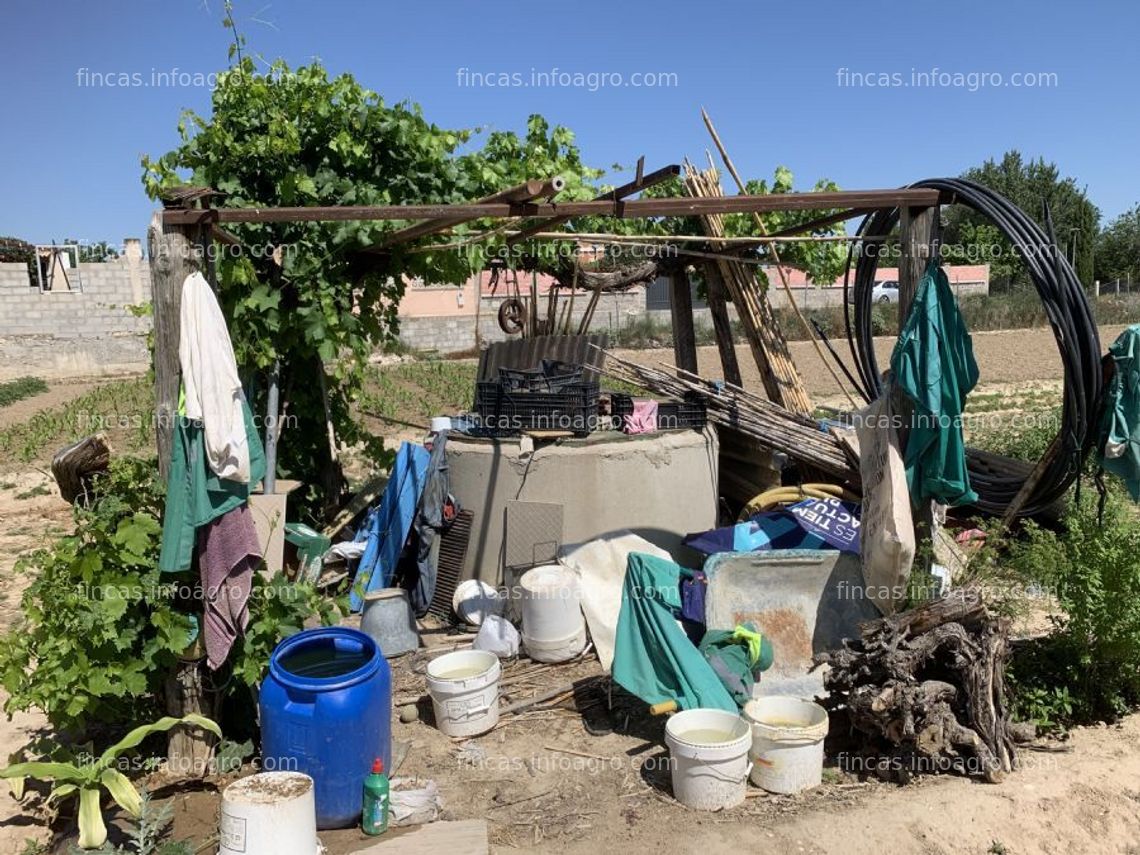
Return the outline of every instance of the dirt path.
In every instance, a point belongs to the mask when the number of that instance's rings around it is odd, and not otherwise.
[[[1059,379],[1062,372],[1057,344],[1050,328],[974,333],[972,337],[980,373],[979,390],[995,384],[1020,384]],[[819,404],[840,405],[844,400],[834,381],[809,342],[797,341],[788,345],[808,391]],[[737,355],[745,388],[763,391],[761,377],[748,345],[737,345]],[[619,356],[648,365],[673,362],[672,349],[616,351]],[[716,346],[698,347],[698,370],[703,376],[713,378],[723,375]],[[876,356],[881,370],[887,367],[895,337],[880,337],[875,339]],[[1106,348],[1125,327],[1118,325],[1101,327],[1100,332],[1102,347]],[[837,340],[832,343],[848,365],[852,365],[845,341]]]

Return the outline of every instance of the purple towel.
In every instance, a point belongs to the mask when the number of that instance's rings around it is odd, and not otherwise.
[[[247,505],[242,505],[214,520],[199,529],[199,566],[204,598],[204,635],[208,667],[215,671],[225,662],[234,641],[244,630],[248,622],[248,606],[253,570],[263,559],[253,519]]]

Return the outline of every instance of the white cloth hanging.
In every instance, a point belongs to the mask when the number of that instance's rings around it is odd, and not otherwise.
[[[185,417],[202,421],[207,461],[210,469],[221,478],[248,484],[250,478],[250,454],[246,432],[243,406],[245,401],[226,322],[213,291],[201,273],[196,272],[189,275],[183,283],[181,299],[179,355],[185,398]]]

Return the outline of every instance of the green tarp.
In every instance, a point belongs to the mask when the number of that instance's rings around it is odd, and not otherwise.
[[[1106,390],[1100,433],[1100,444],[1098,451],[1103,468],[1119,476],[1124,482],[1133,500],[1140,501],[1140,324],[1127,327],[1108,350],[1114,365],[1114,371]]]
[[[896,385],[914,405],[904,457],[911,500],[916,505],[929,498],[951,506],[975,503],[978,495],[970,488],[961,423],[961,418],[966,396],[978,381],[978,372],[969,335],[944,271],[933,260],[925,271],[910,311],[891,357],[891,365]]]
[[[683,575],[692,572],[669,561],[640,553],[630,553],[628,560],[616,633],[612,676],[618,684],[650,705],[675,700],[680,709],[715,708],[738,713],[738,706],[711,666],[677,623],[681,607],[680,582]]]

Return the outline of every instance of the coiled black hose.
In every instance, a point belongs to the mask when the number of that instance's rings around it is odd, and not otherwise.
[[[965,205],[987,217],[1007,237],[1025,263],[1054,332],[1064,368],[1062,423],[1059,434],[1060,445],[1020,511],[1029,516],[1041,511],[1065,494],[1081,471],[1085,455],[1095,441],[1102,382],[1100,341],[1089,303],[1077,275],[1049,235],[1018,207],[993,191],[973,181],[957,178],[938,178],[916,182],[910,187],[936,189],[952,202]],[[851,244],[844,293],[844,312],[848,339],[865,399],[872,400],[882,391],[882,380],[874,351],[871,319],[873,306],[872,294],[878,263],[878,249],[900,219],[898,209],[876,211],[864,218],[856,234],[861,237],[875,239]],[[1002,514],[1023,486],[1025,477],[1001,473],[984,463],[979,453],[969,453],[970,484],[979,495],[978,508],[989,513]],[[851,280],[852,262],[856,246],[863,248],[855,262],[853,288]],[[1053,225],[1045,212],[1050,231]]]

